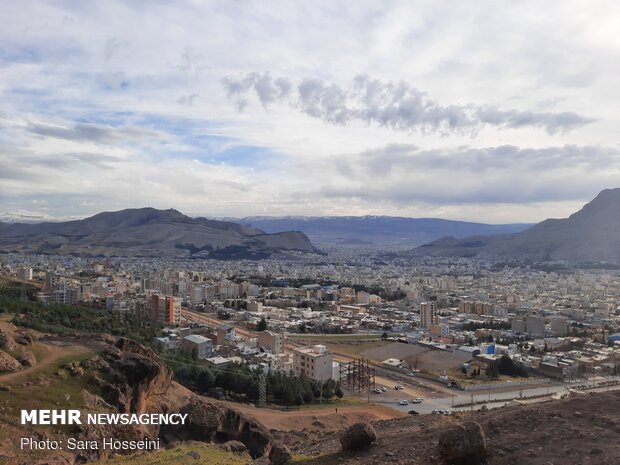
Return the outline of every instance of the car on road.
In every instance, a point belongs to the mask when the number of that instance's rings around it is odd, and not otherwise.
[[[396,390],[403,390],[404,388],[404,386],[400,384],[397,385],[393,388]]]
[[[407,372],[406,375],[412,377],[416,376],[417,372],[415,371],[409,371],[411,372]]]
[[[378,388],[374,388],[373,390],[372,388],[372,392],[378,394],[380,394],[384,392]]]
[[[408,413],[408,414],[413,415],[419,415],[419,411],[418,413],[417,411],[412,409],[413,410],[409,410]]]
[[[418,398],[413,399],[412,398],[411,403],[417,404],[421,404],[423,401],[423,399],[418,397]]]
[[[406,400],[402,400],[398,403],[402,406],[410,405],[408,404],[410,403]]]

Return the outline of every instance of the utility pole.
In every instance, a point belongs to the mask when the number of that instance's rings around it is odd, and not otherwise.
[[[258,407],[261,408],[265,408],[266,406],[266,377],[264,373],[261,373],[259,377],[259,398]]]

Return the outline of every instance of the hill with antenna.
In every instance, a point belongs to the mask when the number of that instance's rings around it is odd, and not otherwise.
[[[162,210],[151,208],[141,208],[101,213],[86,219],[55,223],[49,222],[35,224],[19,223],[0,223],[0,251],[89,256],[152,256],[229,259],[244,258],[266,258],[276,253],[294,251],[311,252],[315,250],[307,237],[299,231],[287,231],[270,234],[256,228],[227,221],[221,221],[202,218],[191,218],[174,209]]]

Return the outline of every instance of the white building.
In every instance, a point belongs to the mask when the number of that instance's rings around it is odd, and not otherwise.
[[[301,348],[293,350],[293,370],[295,374],[300,376],[303,374],[316,381],[324,381],[333,377],[333,355],[329,353],[324,345],[316,345],[312,347]]]

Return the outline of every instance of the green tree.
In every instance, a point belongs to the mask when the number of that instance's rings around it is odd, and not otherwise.
[[[485,372],[486,376],[490,378],[497,378],[499,377],[499,373],[498,368],[496,364],[490,364],[487,368]]]
[[[203,393],[208,392],[211,388],[215,387],[215,382],[216,378],[212,371],[208,369],[202,369],[198,374],[196,378],[196,387]]]

